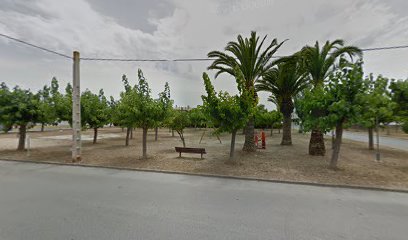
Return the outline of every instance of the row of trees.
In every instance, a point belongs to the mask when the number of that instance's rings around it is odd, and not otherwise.
[[[325,155],[324,133],[336,129],[336,136],[330,167],[336,168],[341,142],[343,128],[352,124],[357,124],[367,127],[369,134],[369,147],[373,150],[373,129],[378,122],[385,124],[395,121],[403,122],[403,129],[408,128],[407,107],[408,92],[407,81],[391,81],[379,75],[375,80],[371,74],[364,79],[362,52],[359,48],[345,45],[343,40],[328,41],[321,47],[318,41],[314,46],[306,46],[290,56],[278,58],[272,58],[284,42],[279,43],[275,38],[267,47],[263,48],[266,36],[261,41],[254,31],[248,39],[239,35],[236,42],[229,42],[223,51],[212,51],[207,56],[217,59],[207,68],[217,70],[216,77],[220,74],[227,73],[236,79],[239,94],[235,98],[240,99],[241,103],[235,102],[245,112],[246,128],[244,151],[256,151],[253,141],[255,111],[251,110],[258,102],[257,91],[268,91],[271,95],[269,99],[275,104],[283,116],[283,128],[282,145],[292,145],[291,133],[292,113],[296,111],[302,131],[311,131],[311,136],[309,144],[309,155]],[[208,96],[204,100],[215,98],[208,86],[209,81],[205,79],[205,83]],[[213,113],[215,118],[222,122],[229,123],[219,117],[231,110],[223,109],[217,118]],[[220,94],[217,100],[221,103],[231,101],[224,95]],[[242,108],[242,102],[247,101],[250,94],[249,100],[252,104],[252,108]],[[214,101],[208,107],[218,106]]]

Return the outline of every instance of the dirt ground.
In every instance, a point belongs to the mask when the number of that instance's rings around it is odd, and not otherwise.
[[[135,130],[134,137],[130,142],[130,146],[125,147],[125,133],[118,128],[105,128],[100,130],[98,144],[92,144],[92,131],[83,132],[83,142],[82,160],[80,164],[134,168],[151,169],[250,177],[294,181],[302,181],[318,183],[341,184],[390,188],[403,189],[408,190],[408,151],[403,151],[382,147],[381,162],[375,162],[375,152],[368,150],[366,144],[347,140],[343,142],[339,162],[339,170],[334,171],[327,168],[331,152],[329,140],[326,142],[327,152],[325,158],[307,155],[309,136],[293,132],[293,146],[279,146],[281,134],[276,133],[271,137],[267,134],[267,150],[259,150],[255,153],[245,153],[241,151],[244,139],[243,135],[237,135],[236,156],[237,163],[233,165],[225,163],[229,155],[230,134],[221,135],[222,144],[207,130],[200,145],[199,140],[204,130],[196,129],[188,129],[185,134],[187,147],[202,147],[206,149],[207,153],[202,161],[199,154],[184,154],[180,159],[173,147],[183,145],[175,132],[175,137],[166,129],[160,129],[158,142],[154,142],[154,131],[149,131],[148,140],[148,153],[149,157],[146,161],[141,159],[141,130]],[[6,134],[0,134],[0,159],[9,159],[28,160],[69,163],[71,159],[71,130],[61,130],[60,131],[36,132],[29,132],[31,145],[30,156],[25,152],[16,152],[17,138],[16,133]]]

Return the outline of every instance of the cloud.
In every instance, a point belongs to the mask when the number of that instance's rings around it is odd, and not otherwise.
[[[306,44],[312,45],[316,40],[323,41],[343,38],[347,44],[353,44],[363,48],[408,44],[408,16],[402,9],[408,5],[405,1],[351,0],[338,1],[314,0],[306,1],[282,0],[214,0],[202,1],[168,0],[138,1],[122,0],[115,2],[104,0],[76,0],[64,1],[46,0],[18,1],[5,0],[0,7],[0,31],[70,55],[73,50],[79,50],[82,57],[109,57],[154,59],[159,58],[204,58],[210,50],[222,50],[228,41],[235,40],[238,33],[248,37],[251,30],[257,30],[260,35],[268,34],[269,41],[276,37],[279,41],[289,39],[279,51],[278,55],[292,54]],[[201,76],[210,62],[123,63],[91,62],[82,61],[81,66],[82,87],[96,91],[100,88],[104,88],[106,93],[117,96],[122,89],[120,78],[124,72],[134,81],[138,67],[143,68],[153,90],[157,93],[162,90],[165,80],[170,82],[175,100],[177,105],[195,105],[201,103],[201,95],[204,91]],[[0,70],[2,74],[0,81],[37,88],[48,82],[54,74],[65,83],[71,80],[71,62],[3,39],[0,39]],[[405,63],[408,56],[408,50],[396,50],[387,52],[365,53],[365,66],[366,72],[382,73],[391,77],[400,78],[408,78],[408,68]],[[235,82],[225,74],[214,81],[216,88],[232,92],[236,91]],[[266,103],[266,96],[262,95],[261,103]]]

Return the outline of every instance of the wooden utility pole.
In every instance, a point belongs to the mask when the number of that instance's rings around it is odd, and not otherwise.
[[[74,50],[73,55],[73,78],[72,101],[72,122],[73,136],[72,159],[73,162],[80,161],[81,159],[81,118],[80,95],[80,53]]]

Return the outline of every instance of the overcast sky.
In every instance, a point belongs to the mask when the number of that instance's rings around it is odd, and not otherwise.
[[[307,44],[312,45],[317,40],[322,42],[339,38],[343,39],[349,44],[364,48],[400,45],[408,45],[408,0],[348,0],[338,1],[316,0],[205,0],[42,0],[0,0],[0,32],[70,55],[74,49],[80,51],[81,57],[154,58],[204,58],[210,50],[222,50],[228,41],[235,40],[238,33],[248,37],[251,30],[255,30],[261,35],[267,34],[270,42],[274,37],[280,41],[289,39],[277,53],[279,55],[291,54]],[[201,99],[204,89],[201,77],[210,62],[130,63],[114,63],[81,61],[81,90],[88,88],[93,91],[103,88],[108,95],[118,96],[122,90],[121,75],[126,73],[131,82],[136,83],[137,68],[142,68],[155,95],[163,89],[164,82],[169,81],[176,104],[194,106],[201,103]],[[58,78],[63,88],[72,78],[72,61],[4,39],[0,38],[0,80],[10,85],[18,85],[36,90],[49,82],[54,75]],[[408,78],[408,49],[364,53],[365,73],[382,74],[391,78]],[[227,76],[222,75],[215,80],[217,90],[226,90],[236,92],[235,82]],[[261,102],[266,103],[267,94],[261,94]],[[272,104],[267,103],[268,108],[272,108]],[[210,71],[210,77],[215,73]]]

